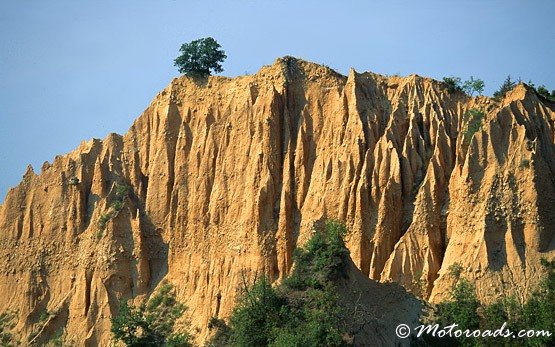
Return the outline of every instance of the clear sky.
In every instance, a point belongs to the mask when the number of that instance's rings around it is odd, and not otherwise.
[[[10,186],[18,184],[29,162],[38,173],[44,161],[52,161],[55,155],[70,152],[84,139],[103,138],[110,132],[124,133],[157,93],[179,74],[173,64],[181,43],[212,35],[227,52],[223,75],[232,76],[256,72],[262,65],[271,64],[278,56],[291,55],[327,65],[345,74],[351,66],[360,71],[407,75],[413,73],[440,79],[444,76],[479,77],[486,82],[486,94],[491,94],[508,74],[555,89],[555,1],[486,1],[289,1],[283,0],[261,1],[170,1],[166,0],[152,1],[1,1],[0,10],[0,202]]]

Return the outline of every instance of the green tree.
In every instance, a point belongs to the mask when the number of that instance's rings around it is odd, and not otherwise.
[[[516,82],[512,81],[510,75],[508,75],[504,82],[502,84],[499,88],[493,95],[495,99],[499,100],[503,98],[506,94],[516,86]]]
[[[475,79],[472,75],[469,80],[465,81],[462,87],[463,91],[471,96],[473,96],[474,92],[479,93],[477,94],[482,95],[485,85],[484,81],[480,79]]]
[[[211,37],[207,37],[190,42],[182,45],[180,49],[181,54],[174,60],[174,65],[178,67],[179,72],[192,77],[205,77],[210,75],[212,71],[218,73],[223,71],[221,64],[227,57],[218,42]]]
[[[449,76],[451,77],[445,77],[444,76],[443,81],[447,86],[448,90],[451,92],[464,92],[463,89],[461,79],[460,77]]]
[[[163,284],[158,293],[148,300],[148,302],[144,302],[137,307],[124,301],[120,305],[119,314],[111,319],[112,326],[111,331],[115,339],[121,341],[127,346],[190,346],[190,336],[187,332],[181,331],[176,331],[175,326],[176,320],[182,316],[185,310],[185,306],[177,301],[173,292],[173,286],[169,284]]]
[[[536,87],[536,92],[542,97],[548,100],[555,101],[555,90],[552,90],[552,92],[550,94],[547,88],[543,85],[540,85],[537,89]]]

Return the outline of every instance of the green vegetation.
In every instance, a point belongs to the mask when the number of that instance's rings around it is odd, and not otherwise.
[[[47,321],[50,317],[51,316],[50,312],[47,311],[49,310],[45,310],[40,314],[39,318],[39,322],[43,323]]]
[[[243,294],[232,313],[229,326],[217,319],[211,320],[211,327],[218,329],[210,342],[210,346],[333,346],[346,345],[341,328],[342,311],[338,304],[338,296],[335,283],[343,274],[345,259],[348,253],[343,241],[346,230],[340,222],[328,221],[322,231],[316,231],[305,247],[295,251],[293,273],[280,286],[273,288],[266,278],[259,278],[250,288],[245,285]]]
[[[47,346],[60,347],[66,346],[68,345],[67,341],[64,340],[65,331],[63,327],[59,329],[58,329],[54,335],[50,340],[47,345]]]
[[[463,85],[462,86],[463,91],[467,94],[471,96],[473,96],[474,92],[479,93],[477,94],[482,95],[485,85],[484,81],[480,79],[475,79],[472,75],[469,80],[465,81]]]
[[[297,248],[294,252],[294,272],[284,281],[288,287],[299,290],[304,290],[310,287],[315,288],[321,288],[332,283],[334,279],[338,278],[342,272],[344,265],[344,259],[349,253],[344,244],[343,238],[346,233],[346,229],[343,224],[335,221],[328,221],[323,232],[315,232],[304,248]]]
[[[498,100],[499,101],[500,100],[510,91],[516,86],[516,82],[512,81],[510,75],[508,75],[504,82],[502,84],[499,88],[493,95],[494,99]]]
[[[512,297],[502,298],[490,305],[481,304],[477,299],[474,286],[467,280],[459,277],[463,268],[459,265],[453,268],[452,275],[456,277],[456,282],[451,292],[451,299],[437,305],[435,309],[434,316],[429,324],[437,323],[442,327],[457,323],[462,330],[468,329],[473,330],[477,329],[494,331],[507,322],[507,328],[515,334],[521,330],[527,331],[531,329],[548,331],[553,333],[555,325],[555,260],[551,261],[542,260],[542,264],[545,270],[545,276],[538,290],[534,292],[526,303],[520,304]],[[551,336],[539,336],[520,338],[489,337],[485,338],[468,338],[463,335],[458,338],[452,337],[434,338],[430,335],[425,335],[423,340],[432,345],[439,345],[454,346],[458,345],[467,346],[506,345],[513,346],[555,346],[555,333]]]
[[[122,342],[127,346],[190,346],[191,335],[182,329],[176,329],[176,321],[181,318],[186,308],[185,306],[176,300],[172,285],[164,283],[158,293],[148,300],[137,307],[124,301],[120,303],[119,314],[111,319],[112,326],[111,331],[114,339]]]
[[[555,101],[555,90],[552,90],[550,94],[548,90],[544,85],[540,85],[539,87],[535,88],[534,88],[536,92],[539,96],[543,98],[551,101]],[[534,87],[533,84],[530,86]]]
[[[463,143],[468,146],[472,138],[477,131],[481,128],[485,114],[482,110],[472,108],[468,110],[464,113],[463,120],[465,127],[463,139]]]
[[[69,179],[69,185],[71,185],[75,186],[79,184],[80,182],[78,178],[74,176]]]
[[[453,277],[457,280],[459,280],[462,273],[463,269],[462,265],[459,263],[454,263],[450,265],[447,270],[448,270],[449,275]]]
[[[182,45],[180,49],[181,55],[174,60],[174,66],[177,66],[179,72],[192,77],[205,77],[210,75],[211,71],[218,73],[223,71],[221,64],[227,57],[219,44],[212,37],[207,37],[190,42]]]
[[[464,92],[462,86],[461,78],[459,77],[449,76],[451,77],[445,77],[443,78],[443,82],[447,85],[449,92],[459,92],[463,93]]]
[[[530,160],[525,158],[523,159],[522,159],[520,163],[520,167],[525,168],[529,168],[530,166]]]
[[[100,239],[106,226],[107,222],[113,218],[123,209],[126,197],[129,195],[130,186],[120,183],[116,183],[114,196],[108,210],[99,217],[98,224],[99,229],[96,235],[97,239]]]
[[[458,92],[467,94],[471,96],[476,92],[480,95],[482,95],[485,85],[484,81],[480,79],[476,79],[472,76],[467,80],[463,83],[460,77],[451,76],[449,77],[444,77],[443,81],[447,86],[448,90],[451,92]]]
[[[12,330],[15,326],[16,316],[14,312],[4,312],[0,314],[0,345],[4,347],[9,347],[18,345],[13,336]]]

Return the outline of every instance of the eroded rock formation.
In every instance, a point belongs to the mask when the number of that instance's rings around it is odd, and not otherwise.
[[[164,278],[176,285],[178,298],[188,305],[192,326],[204,337],[210,316],[227,317],[233,306],[242,274],[265,273],[277,281],[291,269],[293,248],[308,239],[313,223],[326,217],[345,221],[350,231],[347,241],[354,263],[371,279],[397,282],[435,302],[443,298],[452,281],[447,274],[450,264],[461,263],[464,276],[476,283],[479,296],[487,301],[503,293],[515,293],[524,298],[538,281],[539,258],[555,255],[555,144],[555,105],[539,98],[526,85],[519,85],[501,101],[449,92],[443,83],[414,75],[402,78],[350,71],[348,78],[319,65],[284,57],[253,75],[234,78],[212,77],[200,82],[180,76],[159,94],[125,134],[82,143],[75,151],[44,164],[39,175],[29,168],[18,186],[9,191],[0,209],[0,310],[17,310],[20,317],[16,329],[20,336],[41,344],[64,325],[69,338],[90,345],[108,342],[110,320],[121,298],[145,298]],[[468,109],[482,110],[485,116],[476,134],[469,130]],[[131,187],[120,208],[114,209],[120,185]]]

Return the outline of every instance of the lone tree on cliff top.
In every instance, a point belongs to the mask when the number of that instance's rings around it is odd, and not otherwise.
[[[190,42],[182,45],[180,49],[181,55],[174,60],[174,65],[178,67],[179,72],[192,77],[205,77],[211,75],[211,69],[215,74],[223,71],[221,64],[227,57],[218,42],[211,37],[207,37]]]

